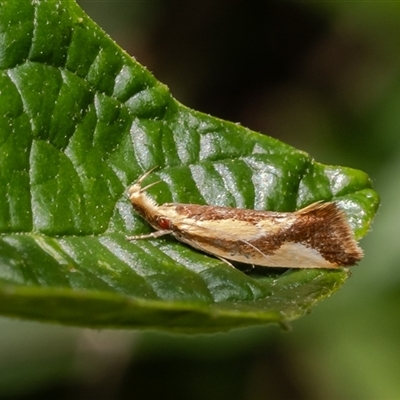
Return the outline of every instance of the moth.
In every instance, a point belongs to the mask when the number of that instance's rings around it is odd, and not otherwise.
[[[142,187],[142,182],[155,168],[142,175],[128,190],[129,199],[133,207],[156,231],[149,234],[128,237],[129,240],[156,238],[166,235],[172,235],[178,240],[204,252],[219,258],[231,265],[229,261],[268,267],[301,268],[334,268],[352,266],[362,259],[363,253],[356,241],[352,230],[343,211],[333,202],[316,202],[294,212],[259,211],[247,209],[191,204],[169,203],[159,205],[146,194],[146,190],[160,181]]]

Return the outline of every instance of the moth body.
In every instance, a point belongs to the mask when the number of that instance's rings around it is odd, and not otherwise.
[[[147,235],[133,236],[127,239],[132,240],[148,238],[171,234],[178,240],[200,250],[223,259],[268,267],[305,268],[335,268],[354,265],[362,258],[363,254],[356,241],[343,211],[333,202],[317,202],[295,212],[285,212],[263,211],[213,206],[168,203],[159,205],[145,193],[147,189],[158,182],[142,187],[141,184],[151,171],[149,171],[138,180],[129,190],[129,197],[134,209],[157,231]]]

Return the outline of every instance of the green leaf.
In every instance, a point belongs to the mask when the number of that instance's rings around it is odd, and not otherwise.
[[[361,171],[318,164],[306,154],[276,140],[250,131],[238,125],[217,119],[186,108],[171,97],[169,90],[122,50],[71,1],[0,0],[0,313],[4,315],[93,327],[151,328],[190,332],[209,332],[256,324],[274,322],[283,324],[307,313],[314,304],[336,291],[348,277],[348,271],[255,269],[246,273],[169,238],[128,242],[125,236],[152,231],[134,212],[127,199],[126,190],[143,172],[155,166],[160,167],[148,180],[162,179],[162,183],[151,188],[148,193],[159,202],[183,202],[271,210],[292,211],[318,200],[336,200],[345,211],[358,239],[367,233],[379,201],[368,177]]]

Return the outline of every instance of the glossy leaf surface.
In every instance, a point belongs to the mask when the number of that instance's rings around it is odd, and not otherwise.
[[[346,270],[327,271],[315,270],[289,271],[270,269],[243,272],[168,238],[127,242],[126,235],[150,232],[150,227],[134,213],[127,199],[126,190],[142,173],[155,166],[160,167],[147,179],[163,181],[148,191],[158,202],[180,202],[283,211],[292,211],[318,200],[336,200],[345,211],[358,239],[367,232],[380,201],[367,175],[357,170],[318,164],[306,154],[276,140],[250,131],[238,125],[211,117],[189,109],[174,100],[165,86],[122,50],[71,1],[55,1],[1,0],[0,8],[0,314],[93,327],[153,328],[190,332],[215,331],[268,322],[284,323],[302,316],[317,302],[337,290],[349,276]]]

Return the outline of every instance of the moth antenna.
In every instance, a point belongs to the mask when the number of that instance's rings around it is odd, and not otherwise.
[[[128,189],[129,198],[133,203],[133,198],[137,197],[139,195],[144,193],[147,189],[156,184],[160,182],[161,181],[154,182],[147,185],[143,188],[141,186],[142,181],[147,178],[158,166],[156,166],[151,169],[138,178],[132,186]]]
[[[140,189],[140,193],[143,193],[144,192],[151,187],[161,182],[161,180],[151,183]]]
[[[136,182],[136,184],[141,184],[154,170],[158,168],[158,165],[155,166],[146,172],[140,177],[138,179]]]

